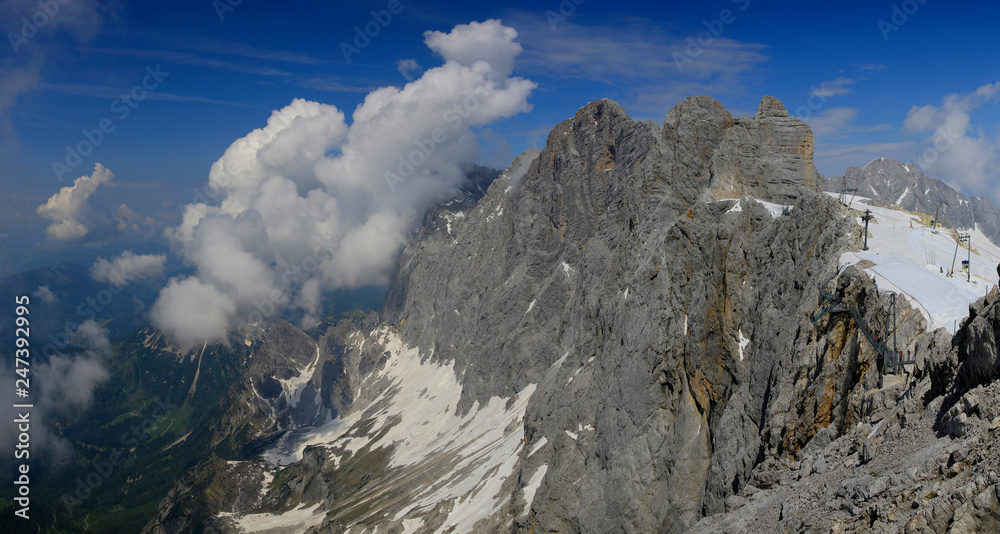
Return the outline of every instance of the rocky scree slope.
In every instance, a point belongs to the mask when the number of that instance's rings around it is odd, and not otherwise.
[[[905,327],[911,319],[904,320],[904,345],[913,348],[917,360],[909,374],[890,378],[883,388],[875,387],[863,393],[855,424],[842,428],[840,436],[818,436],[796,457],[769,457],[756,468],[750,482],[726,500],[726,511],[700,520],[691,532],[880,532],[934,534],[999,531],[1000,525],[1000,456],[995,445],[1000,438],[1000,358],[997,341],[1000,330],[1000,293],[995,289],[970,307],[970,314],[954,338],[941,329],[930,332]],[[871,287],[871,282],[855,277],[847,294]]]
[[[735,118],[711,97],[691,97],[673,107],[662,125],[635,122],[612,100],[593,102],[553,129],[543,150],[523,153],[474,206],[439,206],[402,253],[386,299],[381,324],[314,332],[310,342],[283,324],[273,336],[301,340],[289,376],[308,377],[316,410],[289,414],[276,387],[263,386],[281,370],[261,368],[259,376],[242,384],[229,409],[233,416],[217,427],[222,458],[204,462],[178,483],[146,530],[169,533],[196,528],[233,532],[246,514],[315,510],[299,528],[327,532],[404,529],[430,532],[449,529],[456,510],[487,492],[502,506],[470,510],[463,524],[476,531],[681,532],[708,515],[723,513],[768,462],[795,458],[837,438],[873,411],[869,392],[882,382],[873,350],[859,338],[856,324],[839,313],[813,323],[814,314],[824,305],[820,286],[835,287],[873,322],[887,305],[858,269],[845,271],[832,283],[840,254],[856,245],[857,228],[836,201],[823,194],[812,159],[813,133],[772,97],[764,97],[754,117]],[[444,414],[464,422],[506,398],[503,436],[516,436],[517,450],[490,469],[499,485],[450,493],[414,508],[413,502],[474,472],[466,442],[424,452],[417,464],[401,465],[397,457],[410,440],[381,441],[407,424],[408,411],[391,412],[392,396],[408,388],[406,376],[394,379],[391,371],[404,351],[399,345],[418,348],[421,360],[451,374],[462,390]],[[313,442],[284,463],[262,460],[291,436],[323,420],[351,427],[325,442]],[[901,302],[906,332],[923,332],[922,317]],[[245,499],[219,498],[228,491],[243,492]],[[883,391],[879,406],[896,400]],[[208,508],[193,505],[215,496]],[[238,447],[250,439],[260,447]]]

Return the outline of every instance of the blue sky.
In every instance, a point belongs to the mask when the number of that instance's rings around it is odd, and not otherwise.
[[[515,2],[460,5],[435,2],[256,2],[232,0],[162,3],[109,0],[70,0],[49,18],[37,1],[7,0],[0,9],[5,40],[0,47],[0,245],[5,270],[33,256],[88,242],[66,243],[47,238],[36,208],[78,176],[91,175],[97,162],[114,172],[114,187],[102,187],[87,201],[114,215],[126,203],[131,230],[104,235],[101,240],[159,238],[163,229],[180,223],[181,206],[196,199],[195,189],[206,185],[212,164],[238,139],[265,125],[270,115],[298,98],[334,106],[350,116],[374,88],[403,85],[444,61],[424,43],[426,31],[448,32],[457,25],[497,18],[515,31],[522,51],[513,62],[513,76],[538,84],[526,99],[531,108],[472,128],[479,140],[478,162],[502,168],[522,149],[543,146],[548,129],[591,100],[608,97],[622,104],[633,118],[660,122],[676,101],[704,93],[721,101],[735,115],[752,114],[763,94],[779,97],[792,114],[805,118],[816,132],[816,163],[821,173],[833,175],[881,156],[914,163],[970,194],[1000,197],[998,166],[1000,47],[994,24],[1000,9],[991,3],[949,3],[927,0],[817,4],[752,0],[642,3],[585,1]],[[110,131],[74,166],[68,165],[66,146],[77,146],[104,121]],[[124,117],[121,95],[139,87],[138,96]],[[354,41],[367,24],[376,36]],[[22,19],[48,20],[33,31]],[[52,162],[66,165],[60,182]]]

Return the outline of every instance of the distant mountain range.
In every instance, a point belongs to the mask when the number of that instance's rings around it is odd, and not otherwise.
[[[958,228],[971,228],[975,225],[995,243],[1000,243],[1000,210],[987,197],[974,197],[967,199],[941,180],[923,174],[916,166],[885,158],[877,158],[863,167],[849,167],[842,176],[823,179],[823,187],[825,191],[839,192],[843,189],[845,176],[848,188],[856,188],[858,196],[871,198],[912,211],[923,212],[936,217],[940,224]]]

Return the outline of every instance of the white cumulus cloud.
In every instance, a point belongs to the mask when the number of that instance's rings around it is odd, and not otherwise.
[[[111,260],[103,258],[98,258],[91,268],[90,273],[92,278],[100,282],[105,282],[120,286],[126,285],[132,281],[154,278],[163,274],[166,255],[137,255],[130,251],[126,251]]]
[[[444,64],[427,70],[404,86],[376,88],[354,111],[350,120],[335,106],[298,99],[272,114],[265,125],[233,143],[211,168],[208,187],[222,200],[216,205],[197,203],[186,206],[181,224],[165,231],[176,251],[197,270],[191,278],[172,281],[162,292],[152,311],[154,325],[188,344],[222,339],[227,329],[291,305],[312,317],[319,312],[319,294],[325,290],[386,283],[396,255],[430,204],[454,191],[479,153],[475,128],[531,109],[527,101],[535,83],[512,75],[513,61],[522,49],[515,41],[517,32],[495,19],[456,26],[450,33],[425,32],[425,44],[444,58]]]
[[[50,239],[62,241],[78,241],[91,234],[102,233],[114,228],[114,223],[107,211],[96,208],[89,203],[89,199],[101,187],[110,187],[113,183],[115,174],[98,163],[91,175],[78,177],[72,186],[65,186],[35,210],[38,215],[52,221],[45,231]]]
[[[83,340],[86,347],[100,354],[105,354],[110,352],[111,344],[107,336],[108,330],[98,325],[93,319],[89,319],[80,325],[77,329],[77,333]]]
[[[476,22],[457,26],[449,33],[434,31],[425,32],[425,44],[432,50],[448,61],[455,61],[466,66],[471,66],[478,61],[484,61],[502,77],[508,76],[513,70],[514,58],[522,52],[522,46],[513,40],[518,36],[516,30],[502,25],[496,20],[488,20],[482,23]]]
[[[173,335],[177,340],[186,345],[192,345],[222,339],[236,310],[236,306],[227,296],[210,284],[204,283],[195,276],[182,280],[172,280],[164,289],[151,312],[151,319],[159,328]]]
[[[31,416],[32,458],[36,452],[50,455],[54,461],[63,461],[73,456],[72,444],[52,430],[60,421],[84,411],[89,408],[93,401],[95,388],[110,377],[101,359],[111,352],[111,344],[107,336],[108,331],[89,319],[71,332],[75,343],[87,349],[83,354],[55,354],[45,362],[33,368],[31,380],[34,409]],[[12,449],[17,436],[16,427],[8,425],[0,428],[0,442]],[[0,415],[13,419],[12,404],[24,401],[13,398],[14,389],[10,388],[7,394],[9,398],[5,408],[0,408]],[[0,368],[0,380],[11,383],[19,377],[6,368]]]
[[[50,290],[49,286],[39,286],[31,295],[40,299],[46,303],[50,303],[55,302],[57,298],[54,293]]]

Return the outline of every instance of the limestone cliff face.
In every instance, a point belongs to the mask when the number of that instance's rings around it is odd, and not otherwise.
[[[783,202],[792,202],[806,191],[820,191],[820,180],[812,160],[814,148],[813,135],[809,127],[797,118],[790,117],[781,102],[772,97],[764,97],[752,119],[747,117],[722,121],[722,125],[728,126],[712,160],[712,185],[710,193],[712,199],[731,198],[747,195]]]
[[[799,421],[820,398],[821,385],[836,377],[837,383],[856,381],[858,386],[844,398],[842,409],[834,402],[834,413],[841,411],[844,416],[816,434],[793,457],[770,453],[755,468],[749,484],[725,500],[725,509],[698,521],[690,532],[899,532],[934,533],[995,532],[1000,526],[1000,478],[996,467],[1000,458],[996,445],[1000,435],[1000,369],[996,341],[1000,326],[1000,292],[996,289],[970,306],[970,315],[953,338],[943,329],[926,333],[924,322],[916,311],[904,308],[899,326],[900,344],[913,348],[916,359],[912,374],[902,377],[886,377],[880,385],[878,374],[864,371],[876,363],[862,346],[857,352],[849,335],[841,348],[836,332],[851,321],[845,314],[831,314],[817,323],[830,355],[811,373],[813,386],[797,387]],[[836,292],[863,309],[867,321],[875,318],[869,313],[885,305],[886,294],[879,296],[869,279],[852,266],[837,278]],[[784,430],[792,439],[803,426],[789,425],[797,410],[777,409],[786,416]]]
[[[545,475],[519,528],[542,531],[681,531],[705,513],[720,510],[724,499],[745,484],[752,468],[767,451],[782,447],[781,430],[769,431],[779,399],[789,407],[794,375],[823,356],[809,350],[820,283],[834,274],[838,255],[850,245],[849,224],[835,203],[817,192],[819,183],[812,161],[812,134],[806,125],[788,115],[779,101],[766,97],[754,118],[735,119],[710,97],[682,101],[668,113],[663,126],[632,121],[620,106],[607,100],[592,103],[553,129],[542,152],[526,154],[492,184],[485,198],[471,212],[440,212],[433,231],[404,250],[386,305],[385,320],[398,326],[409,344],[429,349],[463,373],[463,410],[473,402],[538,384],[525,418],[526,452],[543,445],[519,465],[523,485],[544,466]],[[795,442],[803,442],[837,418],[829,413],[823,424],[810,425]],[[751,197],[790,206],[774,214]],[[841,386],[842,398],[857,384]]]

